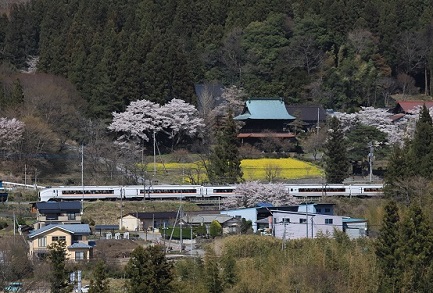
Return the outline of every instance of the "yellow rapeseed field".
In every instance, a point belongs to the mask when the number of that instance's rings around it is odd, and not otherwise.
[[[292,158],[282,158],[278,159],[268,158],[262,158],[260,159],[246,159],[242,160],[241,165],[244,174],[243,178],[248,181],[253,180],[269,180],[269,178],[282,180],[287,179],[295,179],[321,177],[323,174],[323,170],[313,164]],[[186,163],[171,163],[157,163],[155,166],[158,174],[166,173],[179,175],[184,174],[200,174],[200,181],[206,180],[205,175],[205,170],[202,162]],[[149,164],[146,169],[150,172],[154,168],[153,164]]]
[[[265,158],[259,159],[248,159],[242,160],[241,166],[244,173],[244,180],[262,180],[266,179],[270,176],[280,179],[293,179],[317,177],[322,176],[323,172],[322,170],[312,164],[292,158],[281,158],[279,159]]]

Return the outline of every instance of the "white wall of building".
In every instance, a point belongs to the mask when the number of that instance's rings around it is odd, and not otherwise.
[[[334,232],[334,229],[341,231],[343,230],[343,217],[339,216],[302,213],[273,211],[274,236],[281,239],[315,238],[319,235],[327,235],[332,236]]]

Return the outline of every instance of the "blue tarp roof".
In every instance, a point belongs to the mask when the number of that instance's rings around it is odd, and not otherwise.
[[[234,118],[236,120],[245,120],[249,119],[258,120],[293,120],[296,118],[289,114],[286,108],[283,100],[279,99],[254,99],[245,101],[245,107],[241,115]]]

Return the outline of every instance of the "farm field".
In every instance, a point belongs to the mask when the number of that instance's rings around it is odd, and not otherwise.
[[[270,180],[275,181],[279,181],[310,178],[321,178],[324,174],[322,169],[310,163],[292,158],[261,158],[259,159],[246,159],[242,160],[241,165],[244,174],[243,178],[248,181],[253,181],[253,180],[269,182]],[[201,161],[196,161],[188,163],[178,163],[174,162],[150,164],[146,165],[148,174],[152,174],[153,178],[161,182],[175,184],[189,184],[187,183],[201,184],[207,181],[205,162]]]

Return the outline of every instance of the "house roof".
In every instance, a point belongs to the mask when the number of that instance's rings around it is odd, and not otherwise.
[[[119,230],[119,225],[95,225],[95,230],[99,231],[99,230],[103,231],[101,230]]]
[[[283,100],[279,99],[250,99],[245,102],[245,106],[243,111],[241,115],[235,117],[234,120],[293,120],[296,118],[288,113]]]
[[[66,248],[70,249],[89,249],[93,247],[89,245],[84,243],[78,242],[79,243],[74,243]]]
[[[326,111],[322,106],[316,105],[287,105],[286,108],[289,114],[296,117],[301,120],[304,121],[325,121],[326,119]]]
[[[204,223],[210,223],[215,220],[222,224],[232,219],[233,219],[233,217],[228,215],[222,214],[199,214],[201,215],[196,215],[188,217],[184,217],[183,221],[190,223],[199,223],[197,224]]]
[[[366,219],[358,218],[344,218],[342,219],[343,223],[354,223],[363,222],[367,222],[367,220]]]
[[[88,224],[50,224],[48,225],[43,227],[37,230],[32,231],[28,236],[31,238],[45,233],[56,229],[60,229],[67,232],[71,234],[82,235],[86,235],[90,234],[90,228]]]
[[[428,108],[429,108],[433,107],[433,101],[413,100],[409,101],[397,101],[397,105],[395,108],[394,112],[396,113],[397,110],[402,111],[405,113],[412,111],[418,107],[422,107],[424,105]]]
[[[36,207],[41,214],[48,214],[59,213],[67,211],[71,211],[78,212],[80,211],[82,207],[81,202],[77,201],[75,202],[38,202],[36,203]]]

